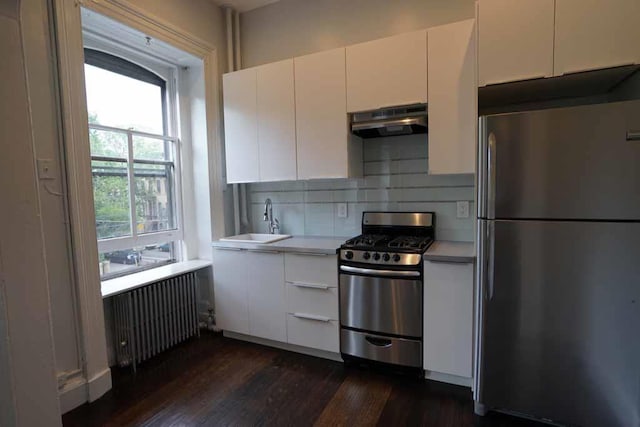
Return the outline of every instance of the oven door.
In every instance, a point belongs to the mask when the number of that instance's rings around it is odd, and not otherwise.
[[[340,270],[339,288],[340,296],[340,323],[344,327],[379,333],[420,339],[422,335],[423,321],[423,286],[421,276],[418,271],[412,271],[382,270],[341,265]]]

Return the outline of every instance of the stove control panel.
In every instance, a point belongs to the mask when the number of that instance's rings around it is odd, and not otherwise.
[[[419,265],[422,261],[422,254],[377,252],[371,251],[340,249],[340,259],[347,261],[371,264],[386,265],[412,265],[410,266]]]

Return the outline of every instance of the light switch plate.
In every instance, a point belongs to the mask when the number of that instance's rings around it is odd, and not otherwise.
[[[348,216],[347,203],[338,203],[337,206],[337,216],[340,218],[347,218]]]
[[[457,218],[468,218],[469,216],[469,202],[467,201],[459,201],[456,203],[457,213]]]

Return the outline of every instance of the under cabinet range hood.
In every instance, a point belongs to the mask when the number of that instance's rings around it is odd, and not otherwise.
[[[351,132],[363,138],[372,138],[427,133],[427,108],[426,104],[416,104],[407,106],[392,107],[369,111],[350,114]]]

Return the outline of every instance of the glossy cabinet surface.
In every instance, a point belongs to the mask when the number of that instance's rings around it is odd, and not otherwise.
[[[284,254],[277,252],[272,253],[266,252],[248,251],[245,255],[246,263],[245,267],[248,273],[247,286],[249,321],[249,335],[282,342],[286,341],[285,293],[284,274]]]
[[[549,77],[553,75],[554,12],[555,0],[479,0],[477,7],[478,31],[478,72],[479,86],[537,78]]]
[[[476,165],[477,117],[476,48],[475,19],[429,28],[428,44],[429,66],[428,80],[430,89],[429,102],[429,113],[428,158],[430,174],[451,174],[474,173]]]
[[[349,46],[346,49],[347,111],[354,112],[371,110],[383,107],[404,105],[427,102],[427,30],[421,30]]]
[[[474,271],[474,265],[470,263],[461,263],[425,261],[424,266],[424,370],[468,378],[472,377],[473,317],[474,285],[473,275]]]
[[[214,282],[216,325],[221,329],[245,334],[249,334],[248,288],[248,273],[246,266],[245,251],[219,248],[213,251],[213,257],[212,261]]]

